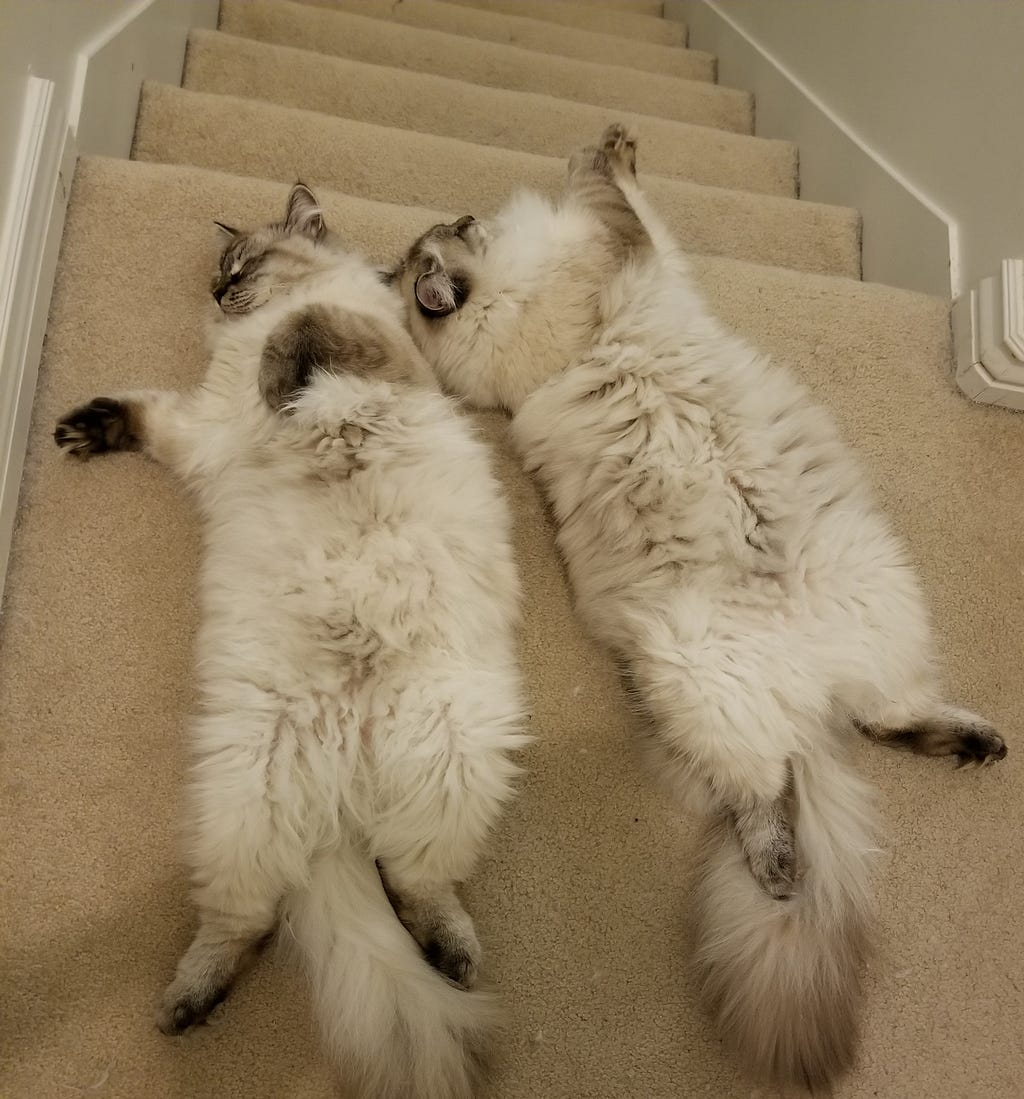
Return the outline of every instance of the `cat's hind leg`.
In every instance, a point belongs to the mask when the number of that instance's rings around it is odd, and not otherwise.
[[[985,718],[966,709],[937,703],[923,706],[890,705],[871,715],[873,721],[859,717],[854,719],[858,729],[873,740],[887,746],[929,756],[956,756],[959,767],[968,764],[991,764],[1006,757],[1007,749],[1002,737]]]
[[[182,957],[157,1013],[157,1024],[164,1033],[177,1034],[202,1021],[225,998],[233,982],[275,928],[279,904],[285,892],[303,880],[308,861],[300,808],[289,794],[287,755],[292,750],[290,730],[271,714],[256,716],[234,714],[204,718],[199,727],[200,760],[195,768],[190,795],[189,843],[187,852],[199,922],[193,941]]]
[[[481,948],[473,924],[456,891],[456,885],[470,876],[504,801],[511,795],[511,781],[518,770],[508,755],[527,741],[520,731],[518,690],[504,676],[481,672],[463,683],[431,684],[432,706],[428,712],[412,701],[417,692],[409,692],[407,705],[398,706],[394,725],[375,739],[375,770],[378,777],[378,811],[371,835],[382,878],[396,913],[434,967],[457,984],[470,988],[476,983],[481,959]]]
[[[844,614],[830,635],[845,638],[834,672],[837,702],[848,713],[859,730],[880,744],[929,756],[956,756],[960,764],[996,762],[1006,756],[1006,744],[990,722],[976,713],[944,703],[935,661],[931,626],[914,573],[904,567],[892,567],[884,572],[847,570],[841,585],[832,585],[843,597]],[[883,542],[875,557],[892,552],[887,542]],[[850,606],[858,608],[856,617],[847,613]],[[857,675],[851,679],[850,670],[857,669]]]
[[[397,917],[420,946],[427,961],[437,970],[452,981],[468,989],[476,985],[482,952],[472,919],[463,906],[452,881],[428,880],[415,880],[407,875],[397,874],[382,862],[379,866],[383,885]]]

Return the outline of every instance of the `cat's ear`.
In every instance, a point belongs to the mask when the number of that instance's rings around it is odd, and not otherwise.
[[[438,316],[447,315],[455,311],[458,305],[454,283],[445,271],[438,270],[418,276],[415,285],[415,293],[418,303],[427,313]]]
[[[217,228],[220,236],[230,241],[241,235],[240,231],[217,220],[214,220],[214,224]]]
[[[321,240],[326,233],[326,229],[320,205],[312,191],[300,182],[293,187],[289,196],[285,221],[285,227],[288,232],[302,234],[315,242]]]

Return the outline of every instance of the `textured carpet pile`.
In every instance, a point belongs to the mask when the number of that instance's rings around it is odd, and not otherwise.
[[[300,176],[321,191],[329,219],[352,245],[386,261],[442,213],[488,215],[517,183],[557,192],[569,152],[613,119],[633,118],[641,134],[641,180],[689,249],[708,299],[728,322],[791,367],[835,414],[920,566],[947,661],[951,696],[988,714],[1008,735],[1011,755],[999,768],[971,772],[862,745],[859,762],[879,790],[887,854],[877,880],[883,953],[869,971],[864,1046],[858,1070],[836,1090],[839,1099],[1016,1099],[1024,1066],[1024,896],[1021,714],[1024,710],[1024,574],[1021,569],[1023,420],[965,402],[953,387],[947,302],[859,281],[859,214],[799,201],[796,149],[752,135],[752,97],[714,84],[714,58],[685,48],[685,27],[660,18],[655,0],[316,0],[223,0],[220,31],[193,34],[181,88],[145,87],[132,161],[85,159],[78,165],[51,314],[3,619],[0,657],[2,888],[0,1095],[5,1099],[324,1099],[331,1094],[300,977],[270,953],[245,977],[209,1026],[175,1041],[155,1031],[152,1009],[193,929],[175,838],[192,680],[198,535],[189,503],[163,471],[132,454],[81,464],[63,460],[49,441],[55,416],[79,400],[128,385],[187,386],[201,376],[216,243],[211,219],[253,224],[277,215],[289,182]],[[698,823],[665,801],[641,776],[630,751],[631,717],[610,663],[575,624],[544,508],[509,453],[501,416],[480,416],[515,507],[518,556],[527,597],[522,652],[537,739],[517,799],[466,894],[508,1011],[493,1099],[769,1099],[721,1051],[698,1006],[688,965],[691,864]]]

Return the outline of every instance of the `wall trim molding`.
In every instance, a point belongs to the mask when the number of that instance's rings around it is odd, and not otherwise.
[[[997,275],[984,279],[960,297],[954,306],[953,313],[957,383],[966,396],[979,403],[1000,405],[1024,411],[1024,259],[1005,259]]]
[[[16,515],[42,345],[76,154],[74,137],[51,81],[29,76],[16,150],[15,171],[0,238],[0,587],[6,572]]]
[[[746,31],[714,0],[665,0],[665,17],[687,22],[692,46],[717,54],[721,83],[744,88],[756,93],[758,135],[795,141],[800,151],[801,196],[814,201],[855,207],[864,215],[863,275],[864,279],[953,299],[962,292],[958,224],[950,214],[913,184],[860,133],[848,125],[834,109],[826,104],[768,49]]]

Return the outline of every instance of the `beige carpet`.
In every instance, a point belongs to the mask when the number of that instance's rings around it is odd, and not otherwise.
[[[386,260],[443,209],[489,211],[516,182],[555,187],[560,159],[612,117],[645,111],[641,157],[651,191],[686,236],[702,284],[724,318],[795,369],[834,411],[919,561],[949,665],[952,694],[989,714],[1011,737],[1009,759],[979,773],[862,746],[862,768],[880,788],[888,854],[877,883],[885,950],[869,974],[864,1049],[858,1071],[838,1088],[838,1099],[1019,1099],[1024,1068],[1024,880],[1019,839],[1024,821],[1017,720],[1024,707],[1024,602],[1020,550],[1024,504],[1015,473],[1024,459],[1024,420],[963,401],[950,382],[948,311],[944,302],[855,280],[857,215],[794,202],[794,149],[740,134],[748,97],[657,70],[649,58],[680,48],[679,27],[657,20],[649,0],[447,3],[407,0],[402,24],[381,4],[226,0],[224,33],[195,35],[183,92],[154,86],[144,95],[135,162],[88,159],[78,166],[51,317],[2,629],[2,1002],[0,1094],[4,1099],[324,1099],[331,1094],[298,976],[269,956],[243,981],[210,1026],[177,1041],[156,1033],[151,1009],[191,933],[191,913],[174,843],[190,688],[197,536],[188,503],[162,471],[129,454],[82,465],[62,460],[48,439],[56,414],[85,397],[129,384],[186,385],[201,376],[215,218],[252,223],[275,213],[294,174],[324,186],[328,215],[352,244]],[[636,772],[627,743],[632,721],[609,663],[576,628],[542,506],[504,448],[502,419],[485,417],[517,515],[517,548],[528,600],[522,652],[537,734],[520,795],[467,891],[509,1019],[491,1099],[769,1099],[722,1054],[697,1005],[687,967],[690,869],[697,824],[656,796]],[[618,35],[632,70],[599,60],[608,35]]]

